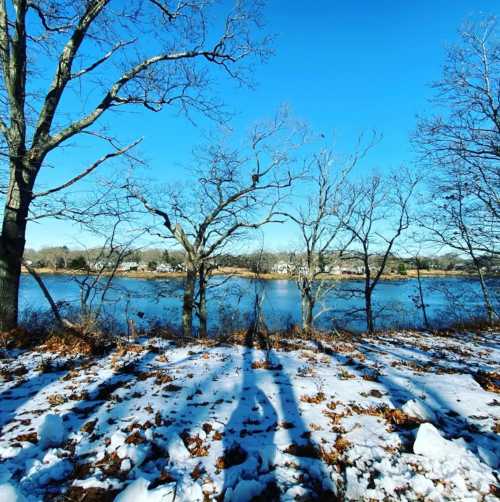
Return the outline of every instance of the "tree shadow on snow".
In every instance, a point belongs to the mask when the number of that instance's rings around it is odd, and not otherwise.
[[[236,502],[242,496],[237,482],[242,479],[248,482],[240,481],[244,487],[250,491],[255,479],[261,486],[255,488],[255,497],[251,500],[279,501],[282,494],[280,489],[283,481],[290,487],[290,472],[293,471],[294,480],[292,484],[301,485],[312,499],[336,500],[334,494],[331,490],[330,476],[320,457],[320,448],[311,441],[311,433],[302,416],[293,386],[276,351],[268,349],[266,362],[255,360],[256,352],[253,347],[258,344],[263,351],[268,347],[267,341],[260,335],[257,340],[249,334],[246,338],[242,364],[243,373],[239,400],[226,426],[224,434],[224,462],[229,467],[224,470],[224,483],[220,498],[226,502]],[[273,373],[273,388],[277,389],[277,399],[282,412],[282,421],[278,424],[279,414],[262,388],[269,371]],[[276,432],[284,427],[288,433],[289,445],[284,452],[280,451],[276,443]],[[279,467],[284,467],[288,472],[283,480]],[[283,453],[287,454],[285,459]]]
[[[424,379],[433,373],[431,368],[414,371],[414,368],[403,365],[403,369],[391,366],[379,356],[390,355],[394,360],[417,365],[427,362],[422,358],[429,358],[429,354],[419,349],[411,350],[411,346],[405,348],[404,356],[396,351],[388,350],[386,346],[379,348],[372,343],[363,341],[357,348],[366,357],[363,362],[355,361],[349,356],[339,354],[326,345],[316,342],[319,349],[327,354],[335,360],[341,368],[346,368],[359,378],[370,380],[375,376],[372,386],[382,387],[383,392],[395,408],[400,408],[407,402],[411,400],[420,400],[432,409],[437,417],[433,424],[448,438],[464,438],[466,449],[478,456],[477,445],[482,445],[487,447],[493,445],[498,449],[500,441],[498,435],[491,431],[480,431],[476,425],[467,417],[452,410],[454,404],[430,383]],[[418,423],[411,427],[402,426],[395,423],[392,430],[397,433],[400,439],[403,451],[412,452],[417,429]],[[457,369],[458,373],[469,374],[465,368],[461,371]],[[378,367],[383,371],[378,374]]]
[[[34,473],[30,479],[26,479],[28,466],[34,466],[42,460],[51,447],[61,447],[74,451],[75,445],[68,441],[70,436],[81,429],[84,424],[94,417],[98,418],[99,413],[109,406],[109,396],[118,389],[126,386],[137,378],[134,369],[148,364],[157,354],[148,350],[142,355],[101,381],[95,388],[90,390],[88,395],[83,394],[74,400],[71,407],[58,411],[44,410],[61,418],[63,431],[61,440],[55,445],[41,445],[36,443],[23,448],[15,455],[5,460],[4,465],[11,473],[14,481],[18,481],[23,477],[23,483],[43,485],[46,490],[46,496],[51,497],[61,492],[64,482],[70,478],[80,459],[73,454],[70,458],[64,457]],[[101,438],[112,423],[100,424],[99,430],[91,437],[91,441],[98,445]],[[57,372],[47,380],[43,380],[46,386],[64,376],[64,372]],[[96,359],[95,364],[105,358]],[[84,440],[90,440],[86,436]],[[116,415],[115,420],[120,417]]]

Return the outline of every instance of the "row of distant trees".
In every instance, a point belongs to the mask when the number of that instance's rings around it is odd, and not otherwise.
[[[289,222],[295,226],[294,274],[301,294],[303,330],[311,331],[329,286],[318,276],[334,250],[340,258],[361,264],[364,285],[361,291],[368,332],[374,331],[373,293],[394,255],[413,256],[419,271],[427,256],[451,250],[471,264],[479,280],[488,321],[493,324],[497,316],[484,268],[484,258],[499,255],[500,51],[495,21],[489,18],[462,31],[462,43],[449,51],[442,79],[435,84],[438,115],[419,119],[413,141],[419,155],[414,167],[376,174],[359,168],[381,139],[377,134],[361,137],[351,153],[342,155],[282,109],[272,119],[255,124],[245,136],[222,133],[194,150],[190,174],[167,186],[141,176],[138,140],[123,145],[103,120],[114,110],[138,106],[155,112],[172,105],[187,113],[195,111],[226,124],[227,118],[210,85],[215,69],[222,70],[222,77],[248,83],[254,62],[269,54],[268,38],[262,34],[261,1],[237,2],[221,23],[221,6],[206,0],[176,3],[176,8],[161,0],[145,1],[139,10],[127,2],[93,1],[24,2],[15,0],[0,3],[0,51],[2,76],[0,118],[1,146],[7,178],[2,189],[5,197],[0,245],[0,329],[11,329],[17,325],[19,284],[28,222],[54,218],[70,220],[103,241],[92,259],[101,266],[81,280],[82,305],[89,305],[88,298],[99,296],[102,304],[120,263],[133,257],[139,240],[150,237],[182,252],[185,273],[182,318],[183,334],[192,336],[194,315],[198,318],[200,336],[207,335],[207,289],[216,266],[233,249],[246,247],[262,227]],[[72,177],[61,176],[59,184],[43,189],[37,182],[40,172],[48,169],[53,153],[76,141],[96,141],[104,145],[103,154]],[[84,196],[75,189],[111,158],[121,162],[119,176],[94,182]],[[50,294],[34,267],[25,262],[50,300]],[[82,264],[82,257],[72,257],[67,266]],[[61,319],[55,304],[51,302],[55,317]],[[82,106],[66,106],[77,98]],[[154,32],[154,43],[144,33]]]
[[[92,270],[101,259],[102,248],[98,247],[86,249],[72,249],[67,246],[56,246],[52,247],[44,247],[37,250],[26,248],[24,255],[24,261],[28,262],[37,268],[47,268],[53,270],[70,270],[87,269]],[[129,262],[137,263],[143,265],[145,269],[153,271],[161,264],[168,264],[175,268],[184,262],[184,253],[180,251],[151,248],[152,249],[135,249],[131,248],[127,254],[123,259]],[[112,267],[114,260],[109,260],[109,267]]]
[[[92,248],[84,250],[71,248],[67,246],[54,246],[37,249],[25,249],[24,261],[39,269],[62,270],[86,270],[90,271],[95,268],[101,252],[101,248]],[[281,252],[263,251],[240,254],[223,254],[217,257],[216,266],[220,269],[241,269],[262,274],[271,274],[276,272],[276,266],[283,263],[288,265],[283,275],[294,275],[294,264],[303,262],[306,258],[303,254],[295,252]],[[391,255],[387,260],[387,272],[403,275],[409,271],[419,269],[423,271],[462,271],[474,273],[474,263],[455,253],[445,253],[439,256],[401,257]],[[182,270],[185,259],[185,253],[179,250],[168,250],[156,248],[131,249],[126,258],[127,262],[137,263],[142,270],[155,271],[162,264],[170,265],[173,270]],[[332,271],[332,265],[342,264],[358,269],[363,263],[355,256],[350,256],[346,252],[341,258],[338,252],[332,251],[324,255],[321,260],[317,260],[320,273],[328,273]],[[487,274],[497,274],[500,270],[500,257],[484,255],[479,257],[481,266]],[[379,265],[383,257],[373,256],[372,260],[373,268]],[[112,267],[113,261],[108,264]]]

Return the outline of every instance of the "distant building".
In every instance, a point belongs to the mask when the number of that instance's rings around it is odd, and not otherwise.
[[[134,261],[129,261],[131,262],[122,262],[118,268],[119,271],[137,271],[139,268],[139,263]]]
[[[344,267],[341,269],[341,273],[347,275],[359,275],[363,274],[364,271],[362,266],[352,266],[350,267]]]
[[[156,268],[156,272],[161,273],[167,273],[175,271],[171,264],[165,263],[159,263]]]
[[[96,262],[95,262],[90,265],[91,270],[97,271],[101,271],[106,269],[110,269],[114,268],[115,264],[115,263],[108,261],[100,260]]]
[[[342,270],[340,266],[336,265],[334,266],[326,265],[324,268],[325,273],[328,273],[334,275],[340,275],[342,274]]]
[[[296,267],[294,267],[294,270],[295,274],[303,276],[308,275],[310,271],[308,266],[303,264]],[[320,269],[317,265],[314,269],[314,273],[320,273]]]
[[[293,273],[294,267],[289,263],[284,261],[280,261],[273,265],[271,269],[273,273],[275,273],[283,275],[290,275]]]

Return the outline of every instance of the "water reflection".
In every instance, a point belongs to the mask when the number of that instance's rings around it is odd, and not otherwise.
[[[143,314],[142,322],[165,321],[175,326],[180,321],[182,278],[154,280],[125,278],[121,277],[115,280],[116,289],[110,293],[106,310],[118,319],[134,318],[141,323],[138,313]],[[483,315],[479,283],[473,278],[424,278],[423,283],[427,312],[431,325],[438,327]],[[380,328],[402,326],[419,327],[423,325],[422,314],[415,306],[413,301],[417,288],[416,279],[380,282],[375,290],[374,301],[377,313],[376,326]],[[208,290],[209,329],[215,329],[220,320],[231,317],[236,325],[244,326],[252,312],[255,285],[254,281],[244,278],[235,278]],[[363,297],[350,292],[362,288],[363,284],[358,280],[337,282],[322,305],[316,308],[328,310],[316,320],[319,327],[328,329],[333,323],[354,330],[364,330],[365,324],[361,313],[351,314],[363,306]],[[266,301],[264,307],[267,325],[272,329],[286,328],[290,323],[300,323],[300,295],[294,280],[262,280],[262,288],[265,292]],[[62,301],[77,306],[79,298],[78,284],[69,276],[59,275],[48,275],[43,277],[55,301]],[[35,281],[29,276],[23,275],[21,283],[21,311],[48,309],[46,302]],[[498,307],[500,304],[500,278],[491,278],[488,284]],[[214,277],[213,282],[222,281],[223,277]],[[233,308],[234,314],[228,316]]]

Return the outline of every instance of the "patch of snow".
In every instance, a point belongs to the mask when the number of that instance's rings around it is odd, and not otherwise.
[[[46,414],[38,428],[39,445],[43,448],[53,446],[59,446],[63,442],[64,438],[65,429],[63,421],[59,415],[51,414]]]
[[[130,459],[135,466],[140,466],[144,461],[150,449],[142,444],[137,445],[131,444],[126,445],[124,444],[119,447],[116,451],[117,454],[120,459]]]
[[[361,500],[366,492],[368,485],[368,480],[364,478],[358,476],[358,471],[353,467],[346,467],[346,486],[345,495],[346,499],[357,500]]]
[[[288,351],[274,350],[272,360],[284,366],[281,371],[252,370],[251,362],[265,359],[267,353],[236,346],[207,347],[194,344],[178,347],[157,339],[144,339],[144,349],[117,360],[115,353],[78,366],[64,380],[47,372],[32,387],[30,379],[0,383],[0,392],[8,398],[0,404],[0,420],[6,420],[0,433],[0,484],[11,484],[31,502],[59,498],[72,486],[118,490],[135,502],[170,502],[176,487],[176,502],[219,501],[224,491],[231,500],[240,501],[274,483],[280,491],[279,500],[316,499],[322,490],[332,490],[345,500],[493,501],[491,486],[498,484],[497,472],[500,441],[492,432],[500,416],[495,396],[481,388],[470,374],[474,371],[495,371],[495,361],[500,361],[500,350],[492,346],[490,332],[484,339],[464,335],[456,344],[457,352],[450,350],[451,338],[402,333],[357,343],[335,341],[334,355],[319,354],[314,345],[304,342],[301,349]],[[403,410],[427,423],[422,425],[415,441],[415,455],[403,447],[411,433],[386,417],[383,410],[404,404]],[[347,446],[342,453],[339,471],[318,458],[293,455],[289,446],[305,444],[306,440],[333,454],[339,438]],[[218,461],[234,443],[248,453],[244,461],[226,469],[217,468]],[[19,352],[30,375],[38,375],[39,352]],[[372,393],[374,385],[351,361],[361,361],[368,371],[379,371],[378,393]],[[42,423],[48,430],[45,446],[30,441],[34,431],[42,431]],[[182,430],[201,445],[200,455],[180,438]],[[99,403],[91,399],[108,387],[113,390],[113,398]],[[167,472],[177,481],[147,490]],[[135,361],[132,371],[117,375],[118,365]],[[317,403],[302,399],[322,391],[326,397]],[[83,479],[73,479],[75,464],[90,466],[80,472]],[[0,360],[0,367],[10,371],[18,363],[15,358],[11,362]],[[48,412],[65,418],[59,429],[53,425],[59,418],[46,418]],[[53,404],[49,398],[54,393],[62,396],[61,404]],[[61,448],[66,437],[75,447],[74,451]],[[140,441],[126,441],[133,430],[140,434]],[[121,468],[117,478],[109,476],[111,466]],[[91,396],[75,405],[75,396],[85,396],[84,391]],[[352,379],[338,377],[346,368]],[[165,375],[172,377],[172,385],[165,385]],[[193,480],[194,468],[200,477]],[[298,371],[307,364],[308,372]]]
[[[80,487],[84,489],[95,488],[102,488],[107,490],[114,489],[118,489],[122,487],[122,484],[117,480],[112,478],[108,478],[104,480],[97,479],[94,475],[88,478],[83,480],[77,480],[73,481],[72,485]]]
[[[232,502],[236,501],[241,502],[248,502],[262,493],[265,489],[265,485],[255,480],[247,480],[243,479],[238,482],[234,489],[230,488],[227,489],[224,499],[224,502]]]
[[[112,452],[124,444],[127,437],[127,435],[123,432],[119,430],[118,430],[111,435],[110,439],[110,443],[107,448],[107,452]]]
[[[411,485],[416,494],[425,497],[434,491],[434,485],[432,481],[427,477],[417,473],[411,481]]]
[[[196,482],[185,476],[177,486],[176,501],[181,502],[203,502],[205,499],[201,486]]]
[[[191,458],[191,455],[187,449],[181,437],[177,434],[173,434],[169,439],[166,446],[170,461],[173,463],[182,463]]]
[[[114,502],[173,502],[175,495],[175,482],[160,486],[152,490],[147,490],[151,482],[143,478],[138,478],[138,479],[129,484],[123,491],[118,494],[114,500]]]
[[[420,455],[435,459],[441,459],[451,455],[456,455],[461,449],[459,446],[450,441],[446,440],[432,424],[428,423],[424,423],[419,426],[413,448],[414,453]]]
[[[132,467],[132,465],[130,459],[127,458],[121,461],[120,470],[123,471],[129,471]]]
[[[2,447],[4,446],[0,447],[0,458],[5,459],[16,457],[22,449],[21,447],[13,446]]]
[[[0,502],[24,502],[25,499],[18,489],[11,483],[0,484]]]
[[[496,469],[500,464],[500,459],[498,455],[494,452],[489,449],[482,446],[477,446],[478,454],[482,461],[494,469]]]
[[[285,494],[281,498],[282,502],[295,502],[296,500],[307,499],[306,496],[310,495],[310,491],[305,488],[306,487],[300,486],[293,486],[287,490]]]
[[[404,404],[401,409],[408,415],[422,420],[427,422],[436,423],[437,419],[436,415],[432,409],[425,403],[419,399],[412,399]]]

